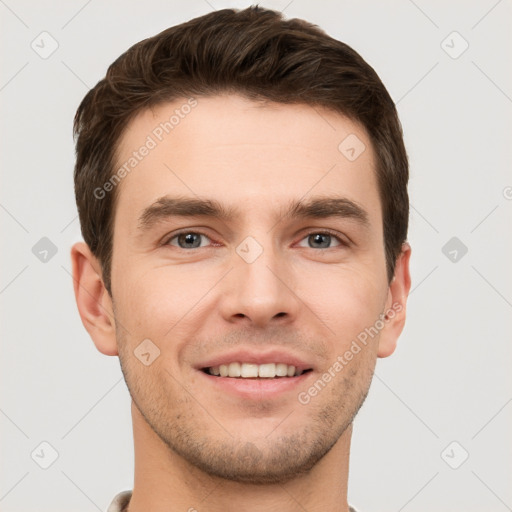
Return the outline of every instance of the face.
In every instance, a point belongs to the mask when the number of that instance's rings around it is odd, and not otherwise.
[[[112,277],[113,304],[118,352],[127,385],[141,417],[171,450],[206,473],[242,482],[281,482],[311,469],[335,444],[349,426],[368,393],[383,329],[354,346],[365,330],[380,325],[391,304],[386,274],[382,220],[375,171],[375,157],[368,136],[361,126],[333,112],[303,105],[258,104],[235,95],[195,99],[197,103],[186,108],[187,100],[173,102],[143,113],[130,123],[118,151],[118,166],[136,157],[137,161],[119,184],[114,227]],[[352,133],[367,147],[356,159],[339,144]],[[246,375],[272,374],[276,371],[302,375],[248,378],[210,375],[207,370],[237,375],[238,367]],[[171,128],[165,124],[177,110]]]

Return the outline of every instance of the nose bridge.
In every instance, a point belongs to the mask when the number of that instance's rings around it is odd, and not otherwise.
[[[297,311],[297,300],[291,290],[293,277],[284,260],[284,256],[278,249],[276,252],[272,237],[272,233],[261,230],[258,234],[247,236],[235,249],[233,256],[233,264],[234,268],[231,273],[228,294],[226,301],[228,305],[226,312],[232,319],[233,315],[248,317],[253,323],[264,324],[275,318],[280,318],[284,316],[295,316]]]

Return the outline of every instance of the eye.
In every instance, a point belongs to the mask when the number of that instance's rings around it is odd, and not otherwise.
[[[333,240],[336,242],[336,246],[345,246],[349,245],[336,235],[330,232],[326,231],[327,232],[314,232],[310,233],[304,238],[301,240],[307,240],[310,244],[306,247],[317,249],[322,249],[331,248],[332,246],[330,245]]]
[[[176,246],[182,249],[194,249],[202,247],[201,242],[201,236],[208,240],[211,240],[205,234],[198,232],[188,231],[176,234],[167,240],[163,245],[171,245]],[[176,239],[176,243],[172,242]]]

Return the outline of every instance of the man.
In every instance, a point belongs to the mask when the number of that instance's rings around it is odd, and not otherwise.
[[[409,261],[411,250],[406,241],[408,221],[408,164],[396,108],[376,73],[355,51],[303,20],[284,20],[278,12],[252,7],[242,11],[220,10],[171,28],[132,47],[111,65],[106,76],[85,97],[75,117],[76,148],[75,189],[84,242],[72,247],[75,294],[82,321],[100,353],[118,356],[132,400],[135,464],[134,490],[117,494],[108,512],[215,511],[349,511],[347,488],[352,423],[368,392],[377,358],[392,355],[405,321],[406,301],[410,286]]]

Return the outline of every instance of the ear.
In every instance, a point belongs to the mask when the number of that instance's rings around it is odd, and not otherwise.
[[[82,322],[99,351],[106,355],[118,355],[115,331],[115,325],[111,298],[104,285],[101,272],[101,267],[97,259],[92,253],[86,243],[80,242],[73,245],[71,251],[72,269],[75,297]]]
[[[388,295],[384,312],[386,316],[383,320],[385,325],[381,330],[377,355],[382,358],[387,357],[395,351],[398,339],[402,331],[405,324],[406,314],[406,303],[411,285],[409,266],[409,262],[411,253],[411,247],[406,241],[402,246],[402,251],[397,259],[394,276],[389,286]]]

